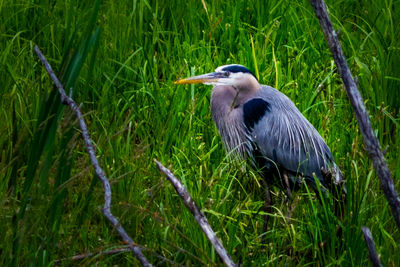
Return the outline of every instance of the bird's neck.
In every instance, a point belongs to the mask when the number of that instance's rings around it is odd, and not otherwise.
[[[254,98],[261,88],[260,84],[258,82],[249,86],[245,87],[247,88],[236,88],[236,95],[232,104],[234,107],[238,107],[241,106],[249,100],[249,99]]]

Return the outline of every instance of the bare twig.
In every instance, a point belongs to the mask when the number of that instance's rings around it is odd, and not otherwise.
[[[110,255],[127,252],[130,251],[130,248],[126,246],[122,246],[124,247],[114,248],[116,249],[102,251],[96,252],[87,252],[89,253],[75,255],[71,257],[60,259],[55,261],[54,264],[59,264],[64,261],[77,261],[81,260],[95,256],[100,255]]]
[[[151,266],[151,265],[143,254],[140,248],[134,242],[121,225],[117,218],[111,213],[111,187],[107,178],[96,157],[94,147],[89,135],[89,133],[80,108],[72,98],[67,95],[61,83],[58,79],[45,57],[37,46],[35,45],[34,50],[43,64],[58,90],[59,91],[62,103],[69,106],[75,113],[78,119],[85,145],[93,166],[98,177],[103,184],[105,199],[104,207],[102,211],[105,216],[116,229],[124,241],[143,266]]]
[[[105,255],[113,255],[121,253],[129,252],[132,250],[126,244],[125,246],[121,246],[113,248],[114,249],[104,250],[100,250],[96,252],[90,252],[82,254],[79,254],[69,257],[56,260],[54,262],[55,265],[58,265],[65,261],[78,261],[93,257],[95,257]],[[169,264],[173,266],[184,266],[167,258],[155,252],[148,248],[140,246],[141,249],[149,252],[161,260],[158,264],[163,264],[161,263],[166,262]]]
[[[376,267],[382,267],[382,265],[381,263],[374,244],[373,238],[369,228],[364,226],[364,227],[361,228],[364,236],[365,242],[366,242],[370,258],[373,266]]]
[[[352,105],[364,140],[365,148],[369,155],[372,161],[377,174],[380,180],[381,187],[391,208],[392,213],[397,225],[400,231],[400,199],[398,193],[395,188],[393,180],[389,169],[376,137],[374,134],[364,102],[351,73],[339,42],[337,34],[334,29],[328,15],[326,6],[323,0],[310,0],[311,3],[319,20],[332,54],[345,86],[348,96]]]
[[[174,175],[169,169],[165,167],[159,162],[156,159],[155,161],[159,170],[166,175],[167,178],[172,184],[185,205],[193,215],[195,219],[203,231],[226,266],[237,266],[227,252],[211,227],[207,219],[198,207],[184,186]]]

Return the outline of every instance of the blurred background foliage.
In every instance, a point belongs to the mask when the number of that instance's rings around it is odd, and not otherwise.
[[[56,260],[91,252],[96,255],[74,262],[66,260],[57,263],[63,265],[139,264],[130,252],[99,257],[96,253],[123,246],[119,236],[102,215],[103,192],[88,159],[75,118],[71,112],[61,105],[56,91],[33,51],[34,44],[42,49],[66,88],[82,106],[100,161],[112,184],[113,196],[112,210],[135,241],[147,248],[143,253],[156,265],[220,265],[218,257],[173,189],[154,166],[154,157],[166,164],[181,179],[205,214],[235,261],[245,265],[328,265],[357,266],[370,264],[360,227],[364,225],[371,227],[379,254],[385,267],[400,265],[399,242],[400,236],[370,161],[367,157],[353,112],[317,20],[308,1],[180,1],[97,1],[17,0],[0,2],[0,201],[0,265],[54,265]],[[211,71],[221,64],[240,63],[254,71],[262,83],[271,85],[288,95],[326,140],[347,180],[348,196],[343,218],[336,218],[332,212],[332,204],[315,202],[315,195],[303,190],[295,194],[293,202],[295,209],[290,223],[286,219],[285,195],[276,189],[273,197],[276,204],[265,244],[261,243],[263,192],[258,174],[239,163],[231,162],[226,156],[209,111],[210,88],[206,86],[176,86],[171,83],[178,78]],[[386,154],[398,190],[400,186],[400,114],[400,64],[399,1],[360,1],[327,1],[331,18],[338,32],[346,57],[364,98],[376,134]]]

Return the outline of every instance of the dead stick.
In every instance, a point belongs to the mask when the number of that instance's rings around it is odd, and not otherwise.
[[[78,119],[85,145],[93,166],[98,177],[103,185],[105,202],[102,211],[105,216],[117,230],[125,243],[126,243],[133,253],[143,266],[151,266],[151,265],[143,254],[140,248],[134,242],[121,225],[117,218],[111,213],[111,197],[112,193],[110,184],[96,157],[94,147],[89,135],[89,133],[80,108],[72,98],[67,95],[61,83],[58,79],[45,57],[37,46],[35,46],[34,50],[43,64],[58,90],[59,91],[62,103],[69,106],[75,113]]]
[[[102,255],[112,255],[121,253],[130,252],[131,251],[129,247],[127,246],[119,246],[121,247],[114,248],[114,249],[95,252],[89,252],[84,254],[80,254],[76,255],[66,258],[59,259],[54,261],[54,264],[57,265],[61,264],[62,262],[69,261],[78,261],[97,256]],[[156,253],[150,249],[149,249],[145,247],[141,247],[141,249],[149,252],[155,255],[155,257],[156,257],[162,260],[157,264],[160,264],[164,262],[168,263],[172,266],[184,266],[165,257]]]
[[[370,258],[373,266],[376,267],[382,267],[382,265],[381,263],[374,244],[373,238],[369,228],[364,226],[364,227],[361,228],[364,235],[365,242],[366,242]]]
[[[174,175],[169,169],[165,167],[159,162],[156,159],[155,161],[159,170],[166,175],[167,178],[172,184],[185,205],[193,215],[195,219],[203,231],[226,266],[237,266],[229,255],[219,239],[217,237],[215,233],[212,229],[207,219],[198,207],[184,186]]]
[[[65,258],[57,260],[53,263],[57,264],[55,265],[59,264],[64,261],[76,261],[81,260],[98,255],[110,255],[127,252],[131,250],[130,249],[129,247],[118,247],[120,248],[112,249],[113,250],[100,251],[96,253],[95,252],[91,252],[84,254],[80,254],[69,257],[70,258]]]
[[[326,6],[323,0],[310,0],[317,17],[319,20],[334,59],[339,71],[347,92],[349,98],[352,105],[362,134],[365,147],[373,164],[380,181],[381,187],[391,208],[392,213],[396,222],[398,228],[400,231],[400,199],[398,193],[395,188],[393,180],[380,146],[371,126],[371,123],[361,95],[354,80],[340,45],[337,34],[334,29],[328,15]]]

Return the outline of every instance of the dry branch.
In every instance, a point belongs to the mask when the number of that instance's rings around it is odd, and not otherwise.
[[[58,79],[45,57],[37,46],[35,46],[34,50],[43,64],[58,90],[59,91],[62,103],[69,106],[75,113],[78,119],[85,145],[93,166],[98,177],[103,185],[105,200],[104,207],[102,211],[105,216],[112,224],[133,253],[143,266],[151,266],[151,265],[143,254],[140,248],[134,242],[121,225],[117,218],[111,213],[111,197],[112,193],[110,184],[96,157],[94,147],[89,135],[89,133],[80,108],[72,98],[67,95],[61,83]]]
[[[381,263],[374,244],[373,238],[369,228],[367,227],[362,227],[362,231],[364,236],[365,242],[366,242],[370,258],[373,266],[376,267],[382,267],[382,265]]]
[[[346,89],[349,98],[354,110],[362,134],[365,147],[373,164],[380,181],[382,189],[391,208],[392,213],[396,222],[398,228],[400,231],[400,199],[398,193],[395,188],[393,180],[380,146],[371,126],[371,123],[361,95],[354,80],[340,45],[337,34],[334,29],[328,15],[326,6],[324,0],[310,0],[317,17],[319,20],[326,39]]]
[[[237,266],[227,252],[211,227],[207,219],[198,207],[184,186],[174,175],[169,169],[165,167],[159,162],[155,160],[159,170],[166,175],[167,178],[172,184],[185,205],[193,215],[195,219],[203,231],[226,266]]]
[[[88,252],[83,254],[79,254],[69,257],[56,260],[54,262],[55,266],[60,265],[67,261],[79,261],[94,257],[96,257],[106,255],[110,255],[121,254],[126,252],[130,252],[132,250],[126,245],[118,247],[108,250],[99,250],[96,252]],[[152,250],[145,247],[141,247],[142,250],[150,252],[150,253],[161,260],[158,264],[161,264],[165,262],[171,265],[172,266],[184,266],[165,257],[152,251]]]
[[[81,260],[95,256],[102,255],[110,255],[127,252],[128,251],[130,251],[130,248],[126,246],[122,247],[121,247],[110,250],[96,252],[90,252],[88,253],[75,255],[71,257],[67,258],[60,259],[55,261],[54,264],[57,265],[63,262],[64,261],[77,261]]]

